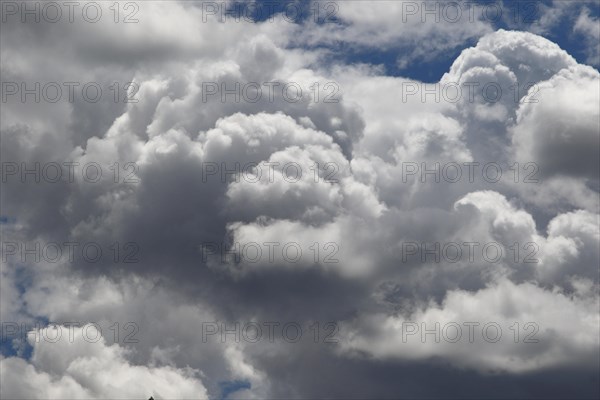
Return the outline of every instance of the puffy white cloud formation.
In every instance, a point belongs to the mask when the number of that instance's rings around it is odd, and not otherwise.
[[[546,176],[561,175],[580,177],[598,178],[598,154],[596,150],[600,145],[600,139],[597,134],[598,121],[600,113],[594,105],[600,101],[598,92],[590,89],[597,84],[598,72],[590,67],[579,66],[562,70],[550,79],[540,84],[536,89],[539,93],[534,102],[524,104],[518,109],[517,122],[514,127],[512,140],[518,159],[535,161]]]
[[[34,347],[33,354],[29,362],[17,357],[2,358],[2,380],[10,384],[3,385],[2,394],[4,398],[26,399],[47,398],[112,398],[116,399],[135,398],[142,394],[159,398],[180,398],[184,399],[207,398],[207,393],[199,377],[200,371],[189,368],[178,369],[169,366],[153,367],[131,364],[127,358],[127,350],[116,344],[109,346],[101,339],[96,341],[94,329],[87,337],[87,326],[80,328],[61,326],[44,327],[45,332],[35,331],[29,333],[30,342]],[[42,338],[52,338],[50,342]],[[56,332],[49,333],[50,329]]]
[[[33,343],[32,357],[2,359],[3,395],[24,397],[133,398],[153,394],[155,398],[224,397],[223,381],[238,388],[227,395],[241,398],[391,396],[402,386],[412,394],[438,396],[443,389],[414,387],[434,371],[440,381],[475,382],[480,373],[494,372],[499,386],[507,375],[516,382],[506,393],[520,395],[521,376],[570,377],[578,371],[596,372],[593,357],[598,353],[598,139],[598,71],[580,64],[557,45],[536,34],[492,29],[481,20],[470,24],[431,24],[407,41],[431,37],[427,51],[444,50],[484,36],[462,52],[439,82],[463,90],[458,102],[405,92],[424,85],[408,78],[386,76],[379,67],[351,64],[330,65],[325,50],[297,47],[339,41],[398,49],[417,22],[392,29],[403,4],[365,7],[357,2],[340,2],[340,24],[316,25],[313,33],[300,32],[312,22],[297,26],[280,17],[262,23],[203,21],[201,4],[150,2],[140,5],[140,23],[126,26],[77,24],[31,25],[10,22],[11,33],[1,35],[3,75],[7,81],[95,81],[107,88],[113,81],[136,81],[138,103],[115,103],[109,96],[98,103],[61,101],[55,104],[12,101],[2,105],[2,162],[57,162],[98,163],[105,173],[97,183],[86,182],[77,169],[73,182],[32,184],[10,175],[2,187],[3,242],[97,242],[111,256],[114,242],[137,244],[136,263],[88,262],[78,252],[71,262],[65,253],[57,262],[24,260],[14,254],[2,260],[2,315],[9,321],[135,322],[139,327],[139,343]],[[497,323],[504,329],[501,342],[403,342],[403,324],[465,322]],[[232,340],[202,340],[207,324],[236,322],[296,321],[306,329],[298,344],[277,338],[256,343]],[[253,101],[224,99],[206,83],[234,87],[236,83],[297,83],[303,95],[291,102],[282,91]],[[406,255],[407,243],[478,244],[473,259]],[[337,343],[311,343],[313,322],[338,322]],[[437,165],[459,164],[463,176],[454,182],[423,173]],[[535,324],[537,343],[515,342],[510,328],[517,321],[522,340]],[[489,82],[502,89],[502,97],[493,103],[481,90]],[[482,173],[485,163],[496,163],[503,172],[497,181]],[[240,247],[260,243],[262,254],[251,261]],[[492,242],[503,254],[493,262],[481,248]],[[220,245],[231,253],[223,260],[218,250],[202,253],[202,244]],[[280,251],[289,242],[302,249],[300,257]],[[389,371],[408,373],[406,381],[389,380]],[[52,51],[52,32],[67,44]],[[118,180],[110,168],[117,161],[122,171]],[[264,243],[278,243],[272,258]],[[132,170],[122,167],[134,163],[135,179],[126,180]],[[323,101],[334,89],[336,103]],[[476,385],[471,394],[481,395],[486,390]]]
[[[515,285],[509,281],[501,280],[495,285],[476,292],[454,291],[449,292],[441,305],[431,305],[406,316],[378,314],[365,315],[356,320],[349,322],[350,326],[341,328],[348,336],[341,341],[341,351],[359,355],[362,351],[378,359],[395,358],[409,360],[426,360],[431,359],[461,367],[476,368],[485,373],[511,372],[516,373],[536,370],[561,365],[595,365],[596,357],[590,349],[598,347],[598,341],[595,332],[599,322],[598,310],[593,291],[589,286],[583,288],[582,298],[571,298],[561,293],[544,290],[530,283]]]

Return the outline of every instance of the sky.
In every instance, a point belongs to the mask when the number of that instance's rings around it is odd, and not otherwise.
[[[600,2],[596,1],[237,1],[83,1],[74,3],[2,0],[0,30],[0,268],[0,396],[7,399],[397,399],[599,398],[600,394]]]

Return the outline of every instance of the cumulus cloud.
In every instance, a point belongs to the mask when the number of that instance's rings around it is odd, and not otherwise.
[[[536,89],[540,94],[536,102],[526,102],[519,108],[516,125],[513,129],[513,143],[518,159],[536,162],[545,175],[563,175],[598,179],[598,174],[595,167],[599,165],[598,152],[594,150],[600,145],[597,129],[597,122],[600,115],[593,105],[599,102],[599,95],[595,88],[600,80],[600,76],[596,70],[588,67],[574,67],[561,71],[550,79],[539,84]],[[569,160],[572,156],[577,160]]]
[[[496,285],[476,292],[450,291],[440,306],[425,307],[409,315],[364,315],[350,322],[348,328],[343,330],[347,336],[342,342],[341,351],[353,356],[367,355],[379,359],[432,360],[443,363],[448,362],[462,368],[476,368],[485,373],[511,372],[518,373],[551,367],[559,364],[572,365],[595,365],[598,340],[594,331],[598,323],[598,309],[593,293],[587,293],[586,299],[572,299],[560,293],[547,291],[529,283],[518,285],[505,281],[499,281]]]
[[[4,398],[85,398],[134,398],[142,394],[159,398],[207,398],[207,393],[199,377],[200,371],[189,369],[178,369],[167,366],[161,367],[149,367],[141,365],[132,365],[127,358],[127,351],[116,344],[107,346],[103,339],[96,341],[96,332],[87,337],[88,325],[81,328],[62,326],[53,326],[41,331],[30,332],[30,343],[34,348],[32,357],[29,362],[17,357],[2,358],[2,379],[11,385],[3,385],[2,394]],[[51,340],[39,340],[40,336]]]
[[[590,11],[587,7],[582,9],[573,28],[574,32],[581,34],[585,39],[588,45],[587,49],[588,57],[587,62],[592,65],[596,66],[600,65],[600,46],[597,44],[600,39],[600,25],[597,17],[590,16]]]
[[[337,46],[344,48],[343,44],[352,44],[354,52],[366,51],[374,47],[383,50],[394,50],[397,55],[396,65],[402,69],[416,60],[430,60],[436,56],[453,50],[462,44],[492,30],[490,21],[486,20],[483,8],[474,3],[469,4],[455,3],[450,5],[433,1],[416,2],[402,0],[394,3],[386,1],[374,3],[359,1],[346,2],[338,1],[329,4],[316,1],[312,4],[322,7],[321,14],[329,23],[313,23],[307,31],[303,29],[295,40],[299,44],[307,44],[311,46],[333,45],[334,52]]]
[[[398,26],[410,2],[382,3],[339,2],[336,23],[290,22],[280,14],[265,22],[220,21],[198,3],[147,2],[140,5],[140,24],[23,24],[11,19],[2,35],[2,68],[5,81],[94,81],[106,88],[114,81],[136,83],[135,103],[114,102],[110,95],[97,103],[6,101],[2,107],[2,319],[33,326],[36,333],[73,320],[86,324],[136,323],[138,342],[124,342],[106,335],[97,344],[82,340],[11,342],[12,350],[2,358],[3,397],[98,398],[223,398],[390,397],[403,385],[410,394],[440,397],[446,385],[421,387],[433,375],[441,382],[478,382],[468,394],[481,396],[492,385],[517,398],[538,379],[560,378],[580,385],[582,394],[597,394],[586,379],[597,370],[599,228],[598,177],[599,137],[599,71],[582,64],[550,40],[532,33],[494,29],[489,21],[421,22],[420,13]],[[330,60],[343,43],[395,52],[399,64],[466,46],[434,87],[405,77],[389,76],[378,66]],[[256,343],[232,339],[232,325],[288,321],[304,327],[297,343],[282,335]],[[52,182],[9,169],[56,162],[65,177],[75,165],[73,180]],[[17,245],[48,247],[69,242],[81,245],[71,259],[65,250],[57,259],[37,259]],[[104,258],[92,263],[80,247],[95,242],[104,252]],[[502,328],[502,338],[492,343],[480,330],[491,321]],[[262,91],[257,100],[222,92],[239,86]],[[93,164],[104,173],[94,183],[77,167]],[[574,29],[585,33],[593,16],[582,13]],[[462,326],[462,341],[446,339],[454,322]],[[444,85],[463,93],[455,102],[441,95]],[[430,333],[422,340],[422,322],[428,330],[440,323],[439,344]],[[479,322],[476,340],[470,342],[467,322]],[[65,45],[55,50],[52,35],[60,37]],[[445,249],[436,256],[422,249]],[[411,376],[398,384],[396,374]],[[500,251],[498,258],[482,250]]]

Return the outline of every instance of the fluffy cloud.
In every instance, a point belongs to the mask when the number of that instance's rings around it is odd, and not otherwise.
[[[199,378],[200,371],[189,369],[178,369],[167,366],[161,367],[151,367],[131,364],[127,358],[127,351],[116,344],[109,346],[102,339],[95,341],[95,336],[87,337],[87,326],[80,328],[61,326],[53,326],[41,331],[29,332],[30,343],[34,348],[30,363],[16,357],[2,358],[2,380],[11,384],[3,385],[2,396],[10,398],[91,398],[134,398],[142,394],[159,398],[207,398],[207,392]],[[47,336],[52,338],[51,342],[38,338]],[[60,332],[59,340],[55,341],[56,333]]]
[[[448,362],[459,367],[477,368],[484,373],[494,373],[503,372],[518,373],[556,366],[557,364],[594,366],[598,343],[594,328],[598,325],[598,307],[594,300],[593,290],[585,294],[585,299],[572,299],[561,293],[546,291],[532,284],[515,285],[507,281],[500,281],[496,285],[476,292],[456,291],[449,292],[441,305],[425,307],[407,315],[392,316],[379,314],[362,316],[356,320],[349,322],[347,329],[341,329],[347,336],[342,342],[341,351],[353,356],[368,355],[379,359],[432,360],[443,363]]]
[[[11,100],[2,106],[2,160],[7,163],[97,163],[105,174],[92,184],[77,171],[72,182],[21,182],[17,173],[2,182],[2,243],[98,243],[111,258],[115,242],[137,244],[136,262],[89,262],[78,251],[74,260],[38,261],[7,249],[2,261],[2,314],[6,320],[45,325],[50,321],[91,323],[134,322],[139,326],[139,342],[31,342],[31,357],[22,349],[2,359],[3,397],[133,398],[141,396],[230,398],[388,396],[400,390],[388,374],[407,373],[413,383],[403,381],[411,394],[440,396],[443,389],[414,387],[434,371],[441,381],[477,381],[481,373],[496,384],[513,383],[502,393],[522,395],[518,379],[597,372],[592,357],[597,354],[598,224],[598,71],[578,63],[555,43],[530,33],[492,29],[481,19],[471,23],[426,23],[424,31],[408,36],[421,21],[396,26],[405,5],[339,3],[339,24],[293,24],[278,16],[262,23],[205,21],[201,4],[149,2],[140,7],[140,23],[124,27],[105,22],[94,26],[9,23],[16,33],[2,34],[2,66],[8,80],[131,81],[139,87],[135,103],[26,103]],[[356,43],[361,49],[376,44],[393,52],[431,37],[423,52],[445,51],[480,37],[474,46],[464,49],[438,83],[460,87],[464,94],[457,102],[406,94],[407,88],[423,88],[422,82],[388,75],[380,67],[329,62],[327,51],[306,44]],[[403,327],[412,322],[432,326],[468,322],[497,322],[504,331],[501,342],[403,343]],[[259,323],[293,321],[305,327],[304,340],[251,343],[231,340],[203,342],[206,324]],[[299,85],[303,94],[292,102],[280,91],[255,101],[224,99],[212,89],[264,82]],[[447,245],[478,242],[474,259],[404,257],[407,243]],[[315,323],[337,322],[336,343],[311,343]],[[453,182],[422,170],[452,163],[462,166],[462,179]],[[515,343],[510,328],[517,321],[522,337],[536,324],[538,343]],[[504,173],[497,181],[486,179],[480,168],[487,163],[497,163]],[[503,255],[493,263],[480,251],[485,243],[496,243]],[[493,103],[480,90],[488,83],[498,84],[504,95]],[[66,41],[50,58],[51,31]],[[537,183],[524,179],[532,162]],[[472,181],[465,163],[479,163]],[[477,396],[487,390],[483,384],[472,389]],[[584,374],[573,380],[587,388]],[[323,102],[334,89],[336,102]],[[265,243],[277,243],[272,255]],[[18,46],[41,50],[25,53]],[[408,52],[408,59],[427,56]],[[467,89],[478,86],[472,99]]]
[[[600,39],[600,32],[599,21],[597,17],[591,17],[589,8],[586,7],[582,9],[578,18],[573,28],[574,32],[581,34],[585,39],[588,45],[587,49],[588,55],[587,63],[597,66],[600,65],[600,45],[597,44]]]
[[[343,44],[353,44],[353,52],[360,53],[376,46],[382,50],[392,50],[397,54],[396,63],[402,69],[415,60],[429,60],[440,54],[451,51],[467,41],[472,40],[492,30],[490,21],[485,18],[484,8],[475,4],[457,3],[449,6],[443,3],[432,1],[416,2],[403,0],[395,2],[338,1],[330,3],[313,2],[314,6],[323,8],[318,15],[327,21],[336,21],[336,23],[315,23],[314,17],[309,29],[299,31],[299,35],[295,40],[296,44],[315,46],[330,45],[335,50],[337,46],[347,49]]]
[[[536,102],[525,102],[518,110],[517,122],[513,130],[512,141],[519,160],[529,160],[537,163],[545,176],[562,175],[598,179],[598,173],[595,168],[599,162],[597,148],[600,144],[597,132],[597,123],[600,113],[594,105],[600,101],[598,92],[594,89],[600,80],[600,74],[592,68],[580,66],[562,70],[550,79],[539,84],[536,90],[540,92]]]

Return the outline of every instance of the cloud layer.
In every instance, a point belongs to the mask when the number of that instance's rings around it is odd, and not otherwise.
[[[371,5],[340,1],[336,23],[289,22],[281,15],[264,22],[219,21],[200,3],[139,3],[139,23],[126,25],[104,18],[98,23],[23,23],[14,17],[2,26],[2,82],[35,83],[93,82],[104,89],[99,102],[63,97],[56,103],[13,94],[2,105],[2,305],[3,337],[2,396],[13,398],[230,398],[393,397],[403,388],[408,396],[488,396],[490,389],[504,397],[565,396],[564,390],[543,389],[538,382],[551,380],[575,388],[582,397],[597,395],[600,237],[599,211],[600,74],[541,35],[495,28],[482,18],[462,23],[394,23],[406,12],[402,3]],[[401,64],[461,46],[465,47],[436,85],[387,74],[381,67],[331,59],[342,43],[396,50]],[[82,326],[73,330],[75,340],[34,340],[55,325],[65,333],[73,320]],[[98,342],[81,339],[88,323],[100,324],[104,333]],[[574,29],[588,33],[593,16],[582,12]],[[129,82],[134,89],[135,102],[122,101]],[[19,330],[6,340],[4,333],[16,322]],[[126,323],[137,340],[124,341]],[[254,339],[257,324],[264,336]],[[114,81],[121,91],[115,99]]]

